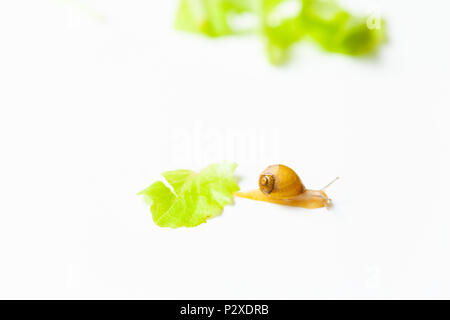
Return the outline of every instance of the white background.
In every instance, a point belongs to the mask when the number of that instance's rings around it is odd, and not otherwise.
[[[379,10],[389,23],[389,42],[375,59],[356,59],[324,53],[311,43],[298,46],[291,64],[281,68],[270,67],[264,56],[262,38],[251,36],[213,40],[172,30],[176,1],[101,0],[87,1],[14,0],[0,3],[0,298],[209,298],[450,298],[450,287],[449,136],[450,6],[447,1],[341,1],[359,13]],[[296,169],[308,188],[320,188],[336,176],[342,178],[327,191],[336,205],[331,211],[289,208],[241,199],[224,210],[223,215],[193,229],[163,229],[154,225],[148,208],[135,194],[156,180],[164,170],[186,168],[198,170],[208,164],[226,159],[237,162],[242,190],[256,188],[258,175],[268,164],[283,163]]]

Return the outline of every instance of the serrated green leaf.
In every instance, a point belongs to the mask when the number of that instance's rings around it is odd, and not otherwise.
[[[238,191],[239,187],[234,176],[234,172],[237,166],[235,163],[223,162],[208,166],[198,173],[190,170],[178,170],[165,172],[163,175],[166,180],[173,189],[173,191],[161,181],[156,182],[138,194],[143,196],[150,203],[153,220],[158,226],[174,228],[183,227],[194,227],[206,222],[206,220],[212,218],[221,214],[225,205],[233,203],[233,192]]]

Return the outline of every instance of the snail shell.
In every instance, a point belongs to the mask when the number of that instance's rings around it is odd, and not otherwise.
[[[306,190],[301,180],[295,171],[288,167],[284,165],[271,165],[262,172],[259,179],[259,185],[260,189],[264,194],[269,195],[274,198],[285,199],[292,198],[301,194]]]

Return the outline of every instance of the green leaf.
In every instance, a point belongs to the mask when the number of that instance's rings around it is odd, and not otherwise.
[[[175,25],[177,29],[187,31],[201,33],[211,37],[216,37],[240,33],[233,30],[229,20],[232,14],[240,14],[255,11],[255,5],[259,0],[181,0],[179,6]]]
[[[235,163],[223,162],[210,165],[198,173],[190,170],[181,170],[169,171],[162,174],[168,183],[173,189],[173,191],[161,181],[157,181],[144,190],[138,193],[138,195],[143,195],[145,200],[150,203],[153,220],[158,226],[174,228],[183,227],[194,227],[206,222],[206,220],[212,218],[221,214],[224,206],[233,203],[233,192],[238,191],[239,187],[234,176],[234,172],[237,166]]]
[[[288,61],[290,49],[293,45],[305,38],[313,39],[326,51],[356,56],[375,52],[386,39],[385,24],[383,20],[379,21],[376,28],[370,28],[368,24],[369,17],[353,15],[338,5],[335,0],[181,0],[176,19],[176,29],[199,33],[212,37],[217,37],[240,34],[241,30],[234,30],[230,20],[233,15],[251,14],[256,17],[258,22],[254,31],[259,31],[263,38],[266,46],[266,54],[271,64],[278,65]]]
[[[386,40],[385,31],[385,22],[381,19],[379,24],[379,28],[369,28],[368,23],[370,17],[366,16],[359,17],[353,16],[338,5],[332,0],[303,0],[303,8],[300,18],[307,33],[323,47],[326,51],[352,55],[361,55],[373,52]]]

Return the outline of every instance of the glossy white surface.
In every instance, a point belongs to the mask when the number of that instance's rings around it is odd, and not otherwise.
[[[390,41],[376,60],[361,60],[327,54],[307,43],[297,48],[292,64],[282,68],[272,68],[264,58],[262,40],[254,36],[213,40],[177,32],[172,29],[175,1],[30,1],[19,0],[0,3],[0,298],[205,298],[275,298],[450,298],[450,216],[448,208],[450,152],[448,143],[450,47],[447,34],[450,5],[444,1],[344,1],[364,11],[380,9],[388,21]],[[296,169],[307,186],[318,189],[338,175],[342,178],[327,191],[336,204],[332,210],[308,211],[237,199],[235,206],[226,207],[222,216],[194,229],[166,230],[153,225],[149,210],[135,194],[170,169],[187,168],[196,169],[223,159],[237,161],[242,190],[256,188],[258,173],[271,163],[284,163]]]

